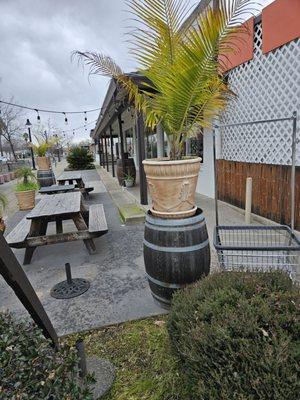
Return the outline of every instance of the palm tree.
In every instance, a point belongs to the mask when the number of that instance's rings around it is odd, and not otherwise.
[[[189,11],[188,0],[128,0],[127,2],[134,17],[139,23],[138,27],[130,33],[133,45],[131,50],[139,64],[138,72],[145,78],[141,89],[135,84],[109,56],[92,52],[74,51],[75,55],[90,68],[90,74],[98,74],[112,78],[127,91],[129,100],[133,102],[136,109],[144,113],[146,126],[154,129],[159,122],[168,136],[170,144],[170,159],[181,159],[184,141],[192,135],[198,127],[210,127],[213,117],[217,116],[225,107],[229,99],[233,95],[226,83],[222,74],[223,62],[226,58],[226,54],[237,49],[236,33],[247,33],[247,28],[242,24],[245,13],[249,11],[251,0],[220,0],[219,7],[215,9],[207,7],[205,11],[198,15],[192,25],[187,26],[183,24]]]

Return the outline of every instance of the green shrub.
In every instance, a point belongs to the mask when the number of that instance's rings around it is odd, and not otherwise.
[[[219,400],[223,399],[238,400],[299,400],[300,386],[297,374],[300,358],[299,290],[285,274],[279,272],[269,273],[226,273],[212,274],[193,286],[174,296],[173,304],[168,323],[168,331],[175,351],[180,357],[186,377],[191,389],[191,399],[204,400]]]
[[[95,168],[93,164],[94,159],[92,155],[86,148],[80,147],[74,147],[72,148],[71,148],[67,157],[67,161],[69,165],[68,167],[73,170],[78,170],[93,169]]]
[[[77,367],[78,363],[77,355],[74,349],[66,346],[62,346],[59,351],[55,352],[41,332],[35,325],[23,322],[17,322],[9,313],[0,313],[0,396],[1,400],[15,399],[25,400],[90,400],[93,398],[88,388],[91,378],[87,377],[81,388],[76,377],[78,373]]]

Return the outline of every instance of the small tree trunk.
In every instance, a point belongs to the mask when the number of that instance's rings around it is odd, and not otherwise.
[[[14,149],[13,145],[10,139],[9,142],[12,154],[13,154],[14,161],[17,161],[16,155]]]

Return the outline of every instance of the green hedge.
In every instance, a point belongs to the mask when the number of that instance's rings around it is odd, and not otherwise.
[[[88,149],[81,147],[75,147],[71,148],[67,156],[68,167],[73,170],[77,170],[94,169],[95,167],[93,163],[94,159],[92,155],[88,150]]]
[[[220,400],[224,399],[237,400],[298,400],[300,391],[299,368],[300,355],[299,290],[284,273],[227,273],[212,274],[195,285],[175,295],[168,323],[168,331],[174,348],[181,360],[191,392],[191,399],[204,400]]]
[[[9,313],[0,313],[0,396],[1,400],[16,399],[23,400],[92,400],[93,398],[88,387],[92,380],[89,376],[80,386],[77,378],[78,374],[78,362],[77,355],[74,349],[63,345],[57,353],[50,345],[49,341],[45,339],[41,332],[35,325],[24,322],[17,322]]]

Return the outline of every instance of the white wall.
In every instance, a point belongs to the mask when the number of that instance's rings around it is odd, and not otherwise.
[[[205,128],[203,135],[203,163],[201,164],[199,176],[197,185],[196,190],[197,193],[204,195],[211,198],[214,198],[214,176],[213,153],[213,139],[211,130],[206,130]]]

